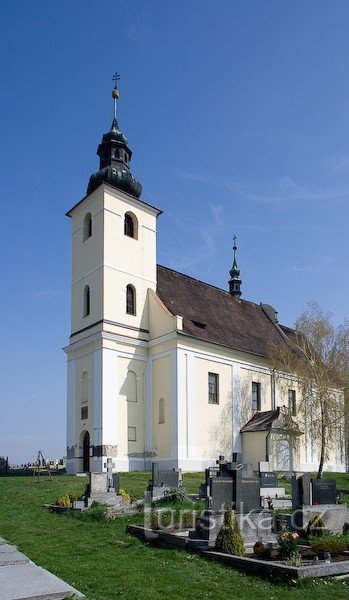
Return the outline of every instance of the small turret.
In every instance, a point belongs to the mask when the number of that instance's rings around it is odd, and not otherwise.
[[[229,291],[231,295],[233,295],[239,302],[242,293],[240,288],[241,288],[242,281],[240,278],[240,271],[237,264],[236,255],[237,248],[236,241],[237,237],[234,234],[233,241],[234,245],[233,246],[233,265],[230,271],[231,280],[230,278],[229,283]]]

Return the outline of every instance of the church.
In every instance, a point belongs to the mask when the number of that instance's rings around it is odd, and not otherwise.
[[[104,134],[98,148],[99,170],[90,176],[86,196],[67,213],[72,223],[71,331],[69,344],[65,349],[67,357],[67,472],[105,471],[107,459],[111,457],[115,471],[149,470],[154,460],[164,468],[180,468],[184,471],[200,471],[215,464],[219,455],[242,457],[257,469],[259,461],[267,461],[277,471],[309,471],[318,469],[317,451],[297,412],[300,390],[294,385],[281,385],[268,360],[268,347],[284,345],[292,330],[278,323],[277,313],[271,306],[242,299],[241,282],[234,237],[233,262],[227,289],[221,289],[158,264],[156,247],[157,221],[163,211],[141,200],[142,186],[130,171],[132,153],[118,123],[116,110],[119,93],[116,85],[112,93],[114,101],[114,116],[110,130]],[[339,437],[325,466],[326,470],[345,471],[343,448]]]

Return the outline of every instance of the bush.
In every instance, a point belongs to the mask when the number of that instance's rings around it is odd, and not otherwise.
[[[64,507],[70,508],[75,500],[82,498],[83,494],[84,493],[80,490],[76,491],[63,494],[55,503],[59,506]]]
[[[290,557],[291,554],[297,553],[298,540],[299,536],[296,532],[292,532],[287,530],[283,530],[278,536],[278,541],[280,548],[280,553],[284,556]]]
[[[302,558],[300,552],[296,551],[291,553],[289,558],[286,562],[287,565],[290,566],[296,567],[298,568],[302,566]]]
[[[312,539],[311,546],[314,552],[321,558],[323,558],[325,552],[329,552],[333,556],[337,556],[343,553],[346,548],[346,542],[334,536],[327,536],[320,539]]]
[[[264,545],[261,541],[257,541],[254,545],[253,550],[257,558],[264,559],[270,559],[271,555],[271,548],[268,547]]]
[[[70,508],[72,503],[71,502],[70,496],[67,494],[63,494],[56,502],[56,504],[61,507],[63,507]]]
[[[231,507],[227,507],[224,516],[224,522],[218,534],[216,541],[215,548],[217,551],[238,556],[243,556],[245,552],[244,539],[241,533],[239,525],[233,514]]]
[[[325,526],[324,522],[322,518],[319,514],[316,514],[312,517],[311,517],[309,521],[307,526],[306,533],[308,537],[311,536],[322,537],[325,533]]]
[[[123,488],[119,488],[119,494],[121,495],[122,499],[126,501],[131,502],[131,497]]]

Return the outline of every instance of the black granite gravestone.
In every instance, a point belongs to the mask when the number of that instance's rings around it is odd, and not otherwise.
[[[119,473],[114,473],[112,474],[113,486],[114,490],[117,495],[119,494],[120,478],[120,477]]]
[[[232,455],[232,463],[237,464],[241,464],[243,461],[242,454],[237,452],[233,452]]]
[[[261,472],[260,475],[260,480],[261,488],[270,488],[277,487],[277,480],[276,473],[274,472]]]
[[[337,494],[336,487],[336,481],[333,479],[312,479],[312,504],[315,505],[332,504],[336,504],[336,498]]]
[[[210,497],[211,495],[210,508],[212,510],[224,510],[226,507],[226,505],[231,506],[233,499],[233,493],[234,479],[231,477],[222,477],[212,477],[210,485]]]
[[[303,506],[307,505],[311,505],[311,478],[309,473],[305,473],[297,477],[295,476],[292,477],[292,509],[293,511]]]
[[[240,469],[232,472],[234,480],[233,501],[233,506],[237,513],[247,513],[250,511],[260,509],[260,484],[259,479],[255,478],[249,469]]]

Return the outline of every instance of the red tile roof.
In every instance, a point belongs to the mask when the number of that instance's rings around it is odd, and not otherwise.
[[[196,338],[230,348],[268,358],[269,345],[285,344],[285,333],[292,331],[287,328],[281,329],[269,319],[260,305],[244,300],[238,301],[228,292],[163,266],[157,265],[157,294],[170,312],[183,317],[183,333]]]

